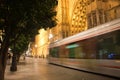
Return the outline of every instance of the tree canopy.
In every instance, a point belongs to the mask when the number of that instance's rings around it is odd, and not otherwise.
[[[5,63],[6,59],[7,53],[9,46],[15,43],[19,43],[25,41],[27,41],[32,40],[29,38],[33,38],[38,31],[38,29],[43,28],[45,29],[49,27],[50,28],[54,27],[56,24],[56,18],[55,20],[56,13],[55,8],[57,5],[57,0],[0,0],[0,30],[2,30],[4,32],[3,39],[0,50],[0,79],[4,80],[3,79],[2,76],[4,76]],[[24,39],[22,40],[24,41],[20,41],[20,39]],[[19,44],[18,50],[20,46],[21,46],[20,44]]]
[[[8,37],[9,39],[10,37],[10,44],[12,44],[12,42],[15,42],[21,34],[21,33],[32,38],[36,33],[37,35],[37,30],[41,28],[44,28],[45,29],[49,27],[50,28],[55,26],[56,25],[56,21],[55,17],[56,13],[55,8],[57,4],[57,0],[1,0],[0,7],[0,29],[4,30],[4,35]]]

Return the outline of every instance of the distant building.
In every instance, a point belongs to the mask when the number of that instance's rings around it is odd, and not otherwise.
[[[40,29],[38,32],[40,33],[36,35],[35,38],[35,43],[34,41],[31,45],[32,52],[31,52],[33,57],[37,57],[42,58],[40,57],[45,58],[46,58],[48,54],[48,48],[49,42],[48,35],[48,31],[44,30],[45,29]]]

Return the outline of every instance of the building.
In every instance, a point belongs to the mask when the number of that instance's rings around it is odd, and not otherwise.
[[[34,41],[31,45],[32,52],[31,53],[33,57],[39,57],[46,58],[48,54],[48,48],[49,42],[48,35],[48,31],[44,30],[45,29],[40,29],[38,32],[40,33],[36,35],[35,38],[35,43]]]
[[[66,37],[71,36],[75,34],[79,33],[86,30],[97,26],[113,20],[119,18],[120,18],[120,14],[119,16],[120,10],[120,0],[71,0],[73,1],[69,0],[58,0],[57,15],[58,25],[56,27],[52,28],[50,32],[53,36],[52,40],[51,41],[51,42],[55,42],[54,41],[62,39]]]
[[[87,4],[87,15],[86,13],[87,16],[88,28],[91,28],[96,26],[107,22],[113,20],[117,18],[120,18],[119,11],[120,13],[120,0],[89,0]]]
[[[33,49],[32,55],[35,56],[46,56],[48,53],[48,46],[50,41],[51,43],[62,39],[76,34],[89,29],[105,23],[111,21],[115,19],[120,18],[120,14],[119,16],[120,10],[120,0],[58,0],[58,5],[56,9],[57,10],[57,14],[56,19],[57,17],[57,23],[58,23],[55,28],[54,26],[52,29],[48,29],[47,31],[41,29],[40,32],[40,34],[36,35],[35,39],[35,43],[33,43]],[[50,39],[48,40],[49,35],[52,35]]]

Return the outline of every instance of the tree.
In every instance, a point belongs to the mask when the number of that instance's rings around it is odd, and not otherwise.
[[[17,42],[16,42],[10,46],[11,50],[13,53],[12,59],[12,63],[10,69],[10,71],[17,71],[17,64],[19,61],[20,56],[24,53],[25,49],[26,51],[30,40],[28,39],[30,39],[27,35],[21,34],[18,39]]]
[[[32,38],[36,33],[37,35],[37,30],[41,28],[45,28],[45,30],[48,26],[50,28],[55,26],[56,24],[56,20],[54,16],[56,15],[55,7],[57,4],[57,0],[0,0],[0,29],[4,31],[3,40],[1,44],[0,53],[0,79],[3,80],[4,80],[4,74],[6,65],[6,61],[7,57],[8,49],[10,45],[18,43],[19,37],[21,37],[21,32],[25,37],[27,34],[28,38],[28,41],[30,40],[29,38]]]

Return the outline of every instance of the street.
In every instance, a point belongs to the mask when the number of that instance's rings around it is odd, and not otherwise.
[[[93,74],[83,72],[71,69],[58,66],[54,65],[48,64],[46,59],[35,58],[31,58],[27,57],[25,61],[26,62],[22,62],[18,64],[18,68],[17,72],[11,72],[9,71],[10,65],[7,65],[5,76],[5,80],[115,80],[117,79],[112,79],[107,77]]]

